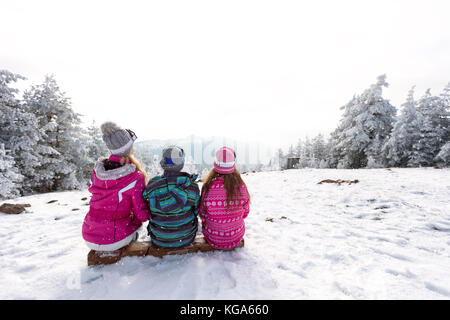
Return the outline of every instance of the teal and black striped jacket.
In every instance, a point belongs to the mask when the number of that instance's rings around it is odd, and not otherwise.
[[[197,214],[198,216],[200,192],[198,185],[195,181],[197,176],[182,172],[171,173],[166,171],[163,176],[157,176],[151,179],[143,193],[143,197],[148,201],[150,210],[150,218],[148,226],[148,232],[152,242],[156,245],[162,247],[180,247],[191,243],[195,238],[198,227]]]

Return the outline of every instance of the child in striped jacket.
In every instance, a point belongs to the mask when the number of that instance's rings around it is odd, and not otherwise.
[[[198,219],[199,187],[195,181],[197,177],[181,171],[184,165],[184,150],[178,147],[174,146],[165,149],[160,164],[164,171],[163,175],[152,178],[149,182],[143,193],[143,197],[148,201],[150,209],[150,221],[148,225],[148,232],[151,239],[152,243],[160,247],[180,247],[190,244],[195,238],[198,227]]]
[[[203,184],[201,195],[199,214],[202,221],[202,231],[206,240],[213,248],[227,250],[234,248],[241,242],[245,232],[245,226],[244,219],[249,215],[249,207],[250,197],[246,186],[241,177],[239,172],[235,167],[235,159],[236,155],[233,149],[226,147],[222,147],[216,153],[216,157],[214,163],[214,168],[210,171]]]

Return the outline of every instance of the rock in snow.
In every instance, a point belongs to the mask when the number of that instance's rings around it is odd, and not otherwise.
[[[25,211],[25,208],[32,206],[29,204],[13,204],[5,203],[0,206],[0,212],[1,212],[9,214],[19,214]]]
[[[346,183],[350,185],[355,183],[359,183],[359,180],[356,179],[351,181],[349,180],[342,180],[340,179],[336,180],[330,179],[326,179],[316,183],[319,184],[328,183],[332,183],[340,185],[343,183]]]

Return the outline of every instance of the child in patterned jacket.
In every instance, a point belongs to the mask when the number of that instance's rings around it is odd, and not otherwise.
[[[182,148],[172,146],[163,150],[163,156],[160,164],[164,171],[163,175],[152,178],[143,192],[143,197],[148,201],[150,209],[150,221],[148,225],[148,230],[152,243],[160,247],[181,247],[190,244],[195,238],[198,227],[198,218],[199,188],[196,182],[197,175],[191,175],[185,172],[181,172],[184,165],[184,152]]]
[[[229,250],[237,246],[241,241],[245,232],[245,226],[244,219],[249,215],[249,207],[250,197],[246,186],[235,166],[236,153],[233,149],[226,147],[222,147],[217,151],[214,163],[214,167],[208,174],[203,184],[201,195],[199,214],[202,221],[202,231],[206,240],[213,248],[218,249]]]

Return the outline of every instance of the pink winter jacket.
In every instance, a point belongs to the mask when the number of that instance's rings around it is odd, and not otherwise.
[[[220,249],[231,249],[238,245],[244,236],[245,230],[245,226],[244,219],[249,215],[249,199],[245,185],[241,185],[241,194],[236,200],[231,201],[227,210],[226,193],[224,186],[222,177],[218,177],[211,185],[208,195],[201,201],[200,206],[199,214],[202,220],[202,231],[206,240],[213,248]]]
[[[149,211],[147,205],[144,201],[142,195],[145,185],[145,178],[143,174],[137,171],[134,164],[127,164],[121,167],[110,170],[105,170],[103,163],[104,159],[100,159],[95,165],[89,184],[89,190],[92,194],[89,211],[85,217],[82,229],[82,234],[85,241],[96,244],[103,245],[111,244],[122,240],[130,235],[138,229],[149,217]],[[120,157],[114,156],[110,156],[109,160],[120,162]]]

